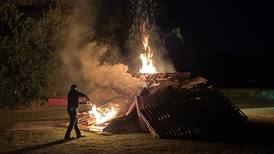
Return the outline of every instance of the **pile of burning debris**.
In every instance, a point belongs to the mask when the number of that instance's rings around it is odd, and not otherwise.
[[[192,77],[190,73],[158,73],[159,71],[155,66],[155,49],[150,45],[151,37],[151,32],[149,28],[149,22],[145,22],[140,26],[142,45],[140,57],[142,64],[138,74],[134,75],[135,78],[141,78],[145,80],[146,86],[142,88],[130,88],[125,91],[118,92],[121,94],[118,102],[111,101],[103,106],[97,107],[93,105],[85,104],[89,109],[80,114],[79,123],[81,129],[90,131],[119,133],[124,132],[149,132],[153,136],[159,138],[170,138],[191,137],[198,136],[204,133],[217,130],[221,130],[241,125],[248,117],[213,85],[204,78],[200,77]],[[126,111],[121,112],[120,110],[125,108],[120,106],[127,104]]]
[[[123,94],[123,100],[130,104],[126,113],[119,113],[119,103],[109,103],[99,107],[93,106],[89,112],[82,112],[80,115],[79,122],[81,130],[86,130],[98,132],[109,132],[113,133],[130,132],[148,132],[153,136],[159,138],[169,138],[192,137],[198,136],[209,131],[220,130],[230,128],[241,125],[248,117],[214,86],[204,78],[200,77],[191,77],[191,73],[154,73],[152,74],[138,74],[133,77],[137,78],[141,77],[145,78],[147,86],[141,89],[130,89]]]

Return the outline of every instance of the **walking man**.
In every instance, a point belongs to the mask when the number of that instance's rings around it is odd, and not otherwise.
[[[79,104],[78,99],[79,101],[79,97],[85,97],[89,102],[89,100],[88,96],[81,92],[80,93],[77,89],[77,87],[74,83],[72,86],[71,84],[71,88],[68,94],[68,100],[67,111],[69,115],[70,121],[69,125],[66,132],[64,139],[66,140],[73,139],[70,136],[71,132],[73,128],[74,127],[76,134],[77,138],[84,137],[86,137],[82,135],[78,126],[77,111],[78,113],[77,109]]]

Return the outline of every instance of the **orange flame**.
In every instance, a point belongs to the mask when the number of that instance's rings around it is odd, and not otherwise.
[[[144,33],[143,37],[143,41],[142,41],[144,49],[145,52],[140,54],[139,58],[141,59],[142,63],[142,67],[139,71],[141,72],[139,73],[157,73],[156,69],[154,65],[153,58],[154,54],[153,56],[153,51],[149,46],[149,35],[145,35]]]
[[[117,112],[117,111],[114,106],[103,112],[99,111],[97,107],[95,106],[97,105],[92,105],[92,109],[89,112],[89,114],[94,116],[96,121],[94,122],[97,124],[102,124],[112,119],[116,116]]]

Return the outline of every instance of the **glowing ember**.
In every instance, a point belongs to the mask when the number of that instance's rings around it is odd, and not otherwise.
[[[91,111],[90,109],[89,114],[94,116],[96,121],[95,123],[98,124],[102,124],[112,119],[116,116],[117,112],[115,108],[113,107],[110,108],[102,112],[97,109],[96,105],[93,105]]]
[[[144,33],[143,38],[143,43],[142,41],[144,49],[145,52],[140,54],[140,58],[142,62],[142,67],[139,71],[141,72],[139,73],[157,73],[155,66],[153,64],[153,52],[149,46],[149,35],[145,35]]]

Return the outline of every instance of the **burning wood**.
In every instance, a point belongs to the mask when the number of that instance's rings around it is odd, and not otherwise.
[[[92,108],[87,112],[80,112],[79,115],[79,124],[81,129],[86,130],[98,132],[102,132],[103,128],[105,128],[110,120],[117,117],[119,112],[119,104],[109,103],[98,107],[93,104],[87,104]],[[81,103],[80,106],[84,104],[85,103]]]
[[[118,109],[114,106],[113,106],[106,108],[97,108],[96,105],[93,105],[92,108],[93,109],[88,112],[88,113],[93,116],[95,117],[95,124],[102,124],[112,119],[116,116],[117,112]]]

